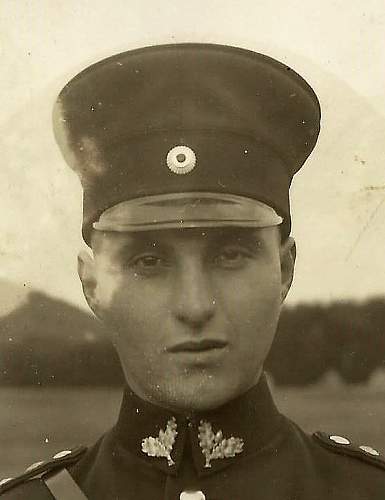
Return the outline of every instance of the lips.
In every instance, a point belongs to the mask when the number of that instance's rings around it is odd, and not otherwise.
[[[173,353],[184,352],[201,352],[224,348],[227,344],[227,342],[221,340],[211,339],[205,339],[198,341],[189,341],[178,344],[167,349],[168,351]]]

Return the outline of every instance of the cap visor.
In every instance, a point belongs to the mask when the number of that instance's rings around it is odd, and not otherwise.
[[[98,221],[93,224],[94,229],[102,231],[115,231],[120,232],[180,228],[209,227],[234,226],[243,227],[266,227],[280,225],[283,219],[277,214],[273,208],[261,202],[250,198],[234,195],[211,193],[173,193],[164,195],[160,195],[138,198],[119,203],[103,212]]]

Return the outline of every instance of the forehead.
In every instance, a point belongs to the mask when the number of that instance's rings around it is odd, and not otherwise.
[[[176,247],[185,243],[198,245],[203,247],[231,243],[238,243],[255,245],[262,243],[273,245],[280,242],[279,231],[278,227],[251,228],[223,227],[221,228],[192,228],[127,232],[123,232],[93,231],[91,245],[94,252],[99,253],[114,253],[122,249],[128,248],[135,248],[143,246],[157,247],[161,246],[170,247]]]

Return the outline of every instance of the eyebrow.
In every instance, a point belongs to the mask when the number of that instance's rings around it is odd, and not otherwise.
[[[255,249],[259,245],[263,239],[260,231],[256,229],[251,230],[248,228],[220,228],[216,229],[195,228],[191,229],[184,229],[177,235],[183,238],[196,237],[203,238],[208,237],[207,244],[212,247],[217,247],[226,244],[241,244],[251,249]],[[152,232],[134,233],[125,236],[124,240],[119,242],[113,255],[118,258],[127,255],[127,253],[133,254],[157,248],[166,250],[172,246],[168,241],[167,232]]]
[[[251,230],[248,228],[231,228],[231,230],[227,231],[228,230],[219,232],[215,241],[218,241],[218,243],[223,243],[227,241],[231,241],[249,245],[254,245],[259,243],[262,239],[262,233],[256,229]]]
[[[115,254],[116,257],[124,256],[128,253],[133,254],[141,252],[151,249],[156,248],[159,242],[157,242],[155,238],[151,237],[145,236],[140,235],[140,237],[129,235],[129,238],[125,238],[117,247]]]

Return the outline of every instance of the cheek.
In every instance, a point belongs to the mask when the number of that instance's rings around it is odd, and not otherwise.
[[[123,281],[121,276],[117,273],[103,269],[98,269],[95,293],[96,301],[98,305],[103,311],[107,311],[113,308],[115,303],[116,297],[123,288]]]
[[[265,272],[259,272],[249,273],[246,280],[244,276],[237,280],[233,280],[232,285],[221,291],[221,301],[224,313],[231,325],[235,343],[238,345],[238,349],[247,357],[263,356],[267,352],[274,337],[281,308],[281,285],[280,272],[274,267]]]
[[[165,294],[157,293],[153,287],[144,286],[133,277],[117,276],[109,275],[98,285],[98,298],[102,319],[110,328],[114,344],[121,349],[150,353],[157,352],[162,349],[162,340],[159,330],[159,325],[163,324],[168,310],[165,304]],[[156,342],[154,338],[154,332],[158,332]]]
[[[232,313],[242,319],[240,312],[247,313],[246,319],[250,316],[256,319],[259,318],[262,320],[265,314],[269,315],[269,310],[273,315],[281,302],[281,280],[280,269],[276,266],[270,266],[269,268],[255,269],[252,268],[246,273],[233,278],[230,283],[219,285],[217,289],[228,311],[232,311]]]

